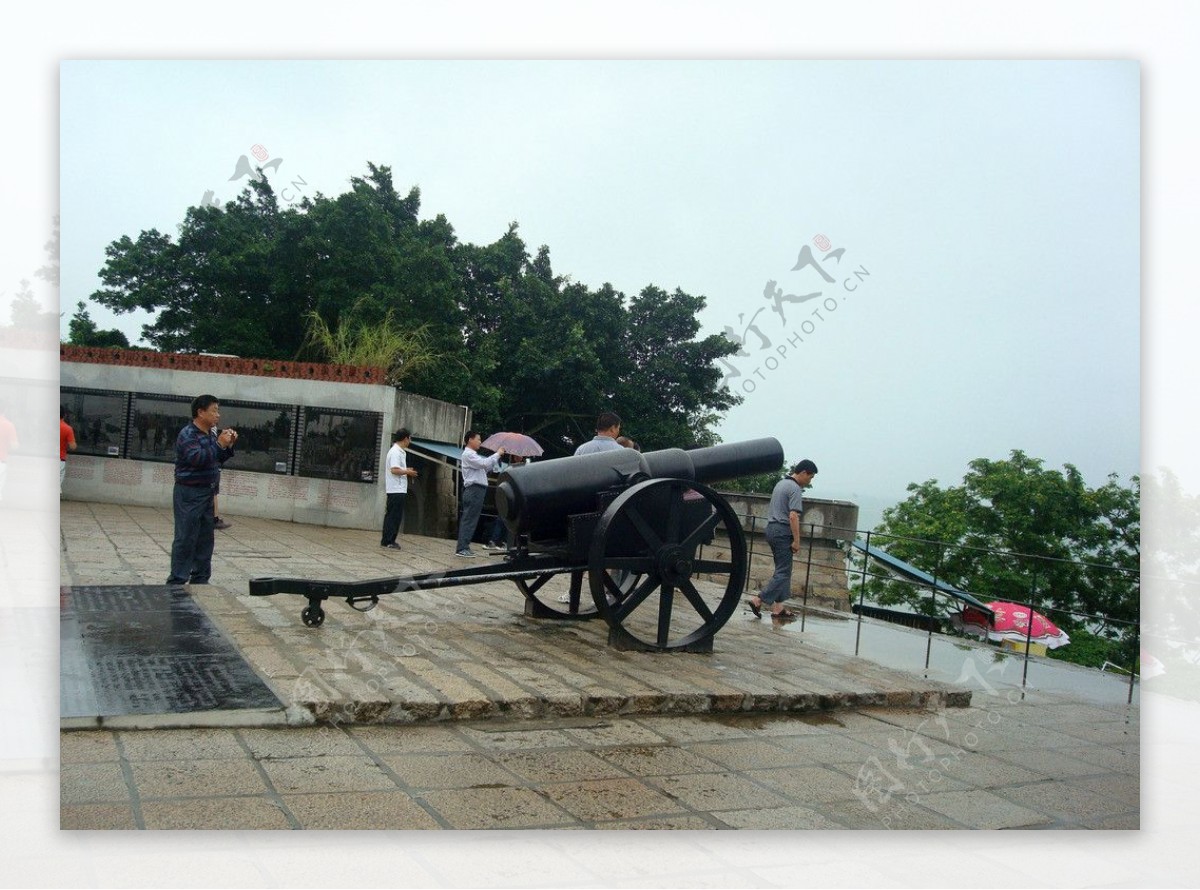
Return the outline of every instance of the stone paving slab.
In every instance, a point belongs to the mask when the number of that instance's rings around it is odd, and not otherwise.
[[[431,724],[151,730],[103,729],[62,733],[61,820],[64,829],[192,828],[309,829],[713,829],[886,828],[896,830],[970,828],[1136,829],[1140,821],[1138,777],[1092,765],[1088,775],[1051,778],[1026,770],[996,771],[1027,724],[1021,717],[1062,703],[1041,701],[1008,708],[1012,716],[955,757],[925,756],[905,725],[927,720],[940,712],[892,709],[812,715],[790,713],[466,721]],[[1081,750],[1104,751],[1105,742],[1081,743]]]
[[[252,577],[275,576],[348,581],[460,568],[451,541],[405,535],[400,552],[379,548],[377,532],[319,527],[233,516],[233,528],[218,533],[210,585],[186,588],[191,598],[232,643],[285,706],[279,713],[262,715],[258,722],[358,724],[617,715],[827,711],[860,707],[931,708],[968,705],[971,692],[805,644],[798,623],[782,626],[738,612],[716,636],[713,654],[623,652],[607,646],[607,625],[601,620],[576,622],[532,619],[523,615],[524,599],[513,584],[505,582],[383,596],[376,609],[361,613],[334,599],[325,603],[326,620],[320,628],[305,627],[298,617],[307,600],[295,595],[250,597],[247,584]],[[61,511],[63,584],[160,585],[167,569],[172,520],[170,509],[64,502]],[[145,727],[189,725],[185,716],[123,716],[119,726]],[[721,589],[702,581],[696,585],[707,596],[718,597]],[[551,598],[567,581],[557,578],[544,588]],[[256,722],[246,714],[232,713],[229,724]],[[221,725],[198,715],[194,725]]]
[[[332,603],[322,629],[299,625],[300,597],[250,598],[245,585],[251,576],[376,577],[450,566],[449,543],[406,539],[401,554],[378,550],[375,534],[236,518],[232,530],[219,533],[213,585],[193,597],[286,704],[288,725],[193,727],[114,725],[61,733],[60,824],[63,829],[545,829],[654,830],[739,829],[1136,829],[1140,826],[1139,708],[1082,703],[1068,695],[1034,691],[1022,697],[964,693],[807,645],[796,624],[781,628],[737,614],[717,637],[714,655],[651,655],[610,651],[602,625],[538,623],[522,616],[520,594],[502,584],[410,596],[363,615]],[[170,539],[170,510],[63,503],[62,584],[161,584]],[[631,847],[627,858],[596,860],[596,872],[615,884],[640,855]],[[795,866],[779,864],[779,883],[795,882]]]

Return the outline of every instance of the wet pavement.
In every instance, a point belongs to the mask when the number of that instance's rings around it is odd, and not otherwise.
[[[335,599],[325,602],[325,621],[318,627],[305,626],[300,617],[308,601],[298,595],[249,596],[249,579],[266,576],[331,581],[354,581],[480,566],[485,560],[456,560],[451,541],[405,535],[401,552],[379,548],[377,533],[239,517],[231,529],[219,533],[210,585],[186,587],[187,594],[283,703],[276,712],[257,715],[261,725],[331,723],[413,723],[426,721],[759,711],[813,712],[863,706],[930,707],[968,704],[970,690],[805,644],[799,623],[783,624],[737,612],[716,636],[712,654],[629,652],[610,647],[605,622],[532,619],[523,614],[524,598],[509,581],[386,594],[372,611],[360,612]],[[61,518],[63,539],[62,578],[68,589],[123,584],[160,586],[171,533],[170,511],[146,508],[64,503]],[[96,715],[89,725],[122,728],[214,725],[208,714],[189,723],[189,714],[165,710],[159,714]],[[545,603],[568,589],[567,577],[557,577],[538,592]],[[696,586],[714,608],[722,589],[698,580]],[[162,625],[162,651],[176,647],[170,623]],[[70,728],[89,726],[84,715],[72,715]]]
[[[520,594],[510,585],[479,585],[446,595],[397,595],[365,615],[331,603],[321,629],[301,625],[299,596],[248,597],[250,576],[365,578],[450,567],[451,541],[404,538],[401,553],[379,549],[377,534],[233,517],[234,528],[219,533],[212,585],[188,593],[283,703],[251,721],[204,727],[165,715],[132,715],[61,733],[61,824],[63,828],[615,828],[1137,828],[1140,821],[1139,706],[1047,690],[1020,691],[998,680],[965,688],[822,648],[815,626],[777,626],[737,613],[718,635],[713,655],[628,653],[610,650],[600,623],[544,622],[522,616]],[[63,503],[61,581],[66,587],[161,584],[171,537],[170,510]]]
[[[1128,829],[1139,827],[1139,747],[1136,714],[1042,697],[1012,704],[1002,697],[981,706],[937,711],[871,708],[826,715],[652,716],[369,726],[81,731],[61,735],[61,824],[64,829],[731,829],[959,829],[963,828]]]
[[[278,711],[281,703],[210,621],[192,597],[180,587],[127,585],[64,588],[61,594],[60,665],[60,711],[64,728],[76,720],[132,715],[198,714],[218,723],[227,711]]]

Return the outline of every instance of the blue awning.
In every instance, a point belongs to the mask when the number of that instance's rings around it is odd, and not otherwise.
[[[935,579],[929,574],[875,546],[868,546],[863,541],[855,539],[851,543],[853,547],[882,563],[891,571],[909,580],[924,584],[981,610],[990,615],[993,611],[972,595]]]
[[[461,457],[463,450],[462,446],[457,446],[452,444],[413,438],[410,443],[410,447],[436,456],[447,458],[456,463]]]

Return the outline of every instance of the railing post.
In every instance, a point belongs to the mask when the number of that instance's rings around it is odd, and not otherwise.
[[[859,655],[862,621],[862,608],[864,603],[865,589],[869,556],[870,539],[872,532],[867,530],[863,554],[862,582],[860,585],[860,596],[857,620],[855,649],[854,653],[856,657]]]
[[[806,574],[802,602],[801,622],[800,631],[804,633],[806,619],[809,587],[812,564],[812,546],[813,534],[815,530],[815,523],[810,523],[809,545],[808,548]]]
[[[749,591],[752,567],[754,542],[754,537],[757,517],[756,514],[749,513],[750,525],[750,537],[747,555],[747,567],[746,578],[744,584],[743,594]]]
[[[933,577],[933,583],[930,587],[931,601],[931,612],[927,636],[927,645],[924,670],[928,671],[930,666],[933,629],[936,611],[936,586],[939,580],[940,568],[944,551],[944,542],[938,542],[938,550]]]
[[[1028,607],[1030,612],[1028,622],[1026,637],[1026,644],[1023,663],[1022,686],[1023,691],[1026,687],[1029,662],[1032,630],[1034,615],[1036,611],[1036,591],[1037,573],[1035,568],[1031,584]]]
[[[1130,671],[1130,679],[1127,700],[1127,705],[1132,703],[1134,687],[1135,675],[1138,670],[1140,662],[1140,626],[1136,622],[1133,626],[1134,632],[1133,662]]]

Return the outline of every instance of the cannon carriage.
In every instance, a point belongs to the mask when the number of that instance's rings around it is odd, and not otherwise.
[[[501,562],[448,571],[362,581],[337,582],[263,577],[249,581],[251,595],[300,594],[309,600],[300,617],[307,626],[318,627],[324,622],[323,600],[342,597],[359,612],[374,608],[382,594],[512,580],[524,596],[527,617],[573,621],[599,619],[609,624],[609,645],[625,650],[711,652],[715,634],[733,614],[745,584],[748,564],[744,531],[731,506],[707,484],[781,468],[784,452],[776,439],[766,438],[691,450],[669,449],[643,454],[626,449],[562,458],[512,468],[501,475],[496,491],[496,507],[514,542]],[[570,579],[564,596],[551,596],[550,580],[564,575]],[[699,574],[715,581],[719,591],[694,582]],[[702,550],[722,534],[721,547]]]

